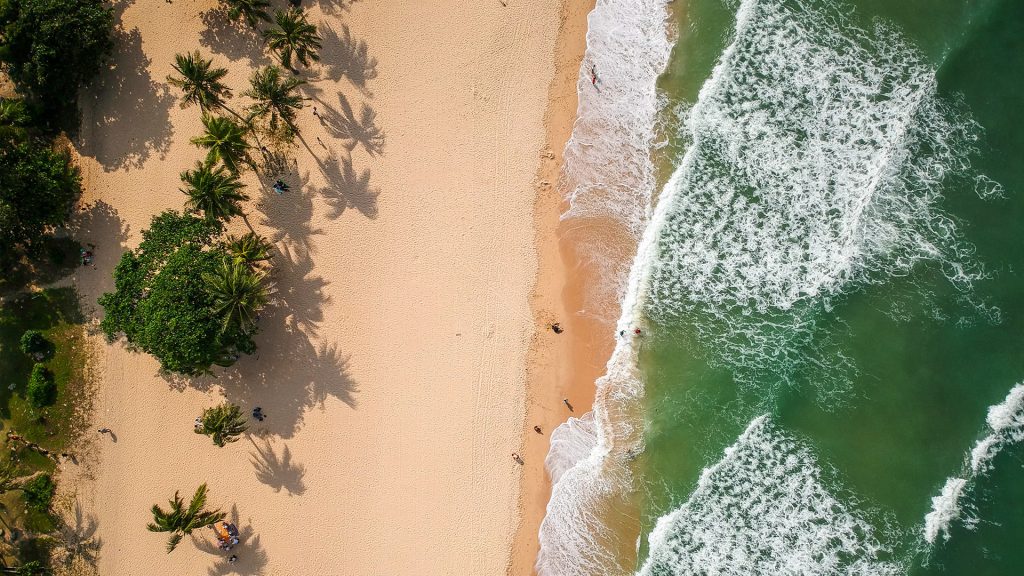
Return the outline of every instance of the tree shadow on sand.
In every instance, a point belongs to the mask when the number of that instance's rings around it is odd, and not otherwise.
[[[366,86],[367,82],[377,76],[377,59],[369,55],[369,49],[366,41],[354,39],[348,25],[342,25],[340,34],[328,25],[322,25],[320,31],[323,42],[323,47],[320,54],[325,76],[332,81],[337,81],[343,76],[348,78],[351,83],[365,94],[371,95]]]
[[[348,157],[332,158],[324,164],[324,175],[327,181],[327,186],[319,191],[324,200],[332,208],[327,217],[334,219],[339,218],[348,208],[354,208],[368,218],[375,219],[378,214],[378,203],[379,189],[370,186],[370,170],[366,168],[359,172],[354,169],[352,158]]]
[[[107,170],[141,167],[154,152],[162,159],[170,147],[172,128],[169,119],[169,111],[175,100],[166,85],[155,83],[148,70],[151,63],[143,51],[141,34],[137,28],[129,31],[117,29],[115,43],[114,65],[102,73],[94,85],[82,95],[83,106],[92,106],[92,115],[88,115],[89,129],[81,131],[85,137],[91,131],[101,132],[104,136],[79,139],[79,149],[83,155],[93,157]]]
[[[339,15],[346,12],[349,12],[355,4],[359,3],[362,0],[318,0],[317,4],[320,6],[322,12],[326,15]]]
[[[239,544],[235,546],[229,551],[220,550],[216,542],[216,538],[212,528],[205,528],[192,534],[191,539],[195,547],[202,552],[219,557],[216,563],[208,569],[208,576],[223,576],[233,574],[260,575],[265,573],[268,555],[260,540],[260,536],[255,534],[253,527],[248,522],[244,523],[240,522],[237,505],[232,505],[231,510],[225,519],[239,528]],[[239,558],[233,564],[227,559],[233,554]]]
[[[101,200],[79,206],[73,216],[68,229],[72,236],[93,253],[93,268],[83,267],[78,270],[77,281],[86,294],[97,296],[103,292],[113,290],[113,277],[109,274],[101,274],[100,270],[113,270],[125,249],[129,233],[129,227],[121,218],[113,206]]]
[[[291,452],[287,445],[284,445],[280,455],[275,452],[274,447],[269,440],[261,439],[258,443],[252,436],[248,436],[254,448],[249,455],[258,481],[272,488],[276,493],[284,489],[291,495],[301,495],[307,490],[304,483],[305,467],[301,464],[293,462]]]
[[[362,145],[370,156],[376,156],[383,153],[385,138],[383,131],[376,125],[376,113],[373,108],[366,103],[362,103],[358,119],[348,99],[342,94],[338,93],[339,111],[327,106],[320,114],[320,118],[327,131],[331,136],[345,141],[345,147],[351,152],[357,145]]]
[[[81,569],[85,567],[95,568],[102,545],[102,541],[96,535],[98,523],[95,516],[84,514],[80,504],[76,501],[74,507],[74,514],[70,521],[64,520],[60,526],[61,544],[58,548],[58,558],[63,567],[70,573],[80,573]]]
[[[234,61],[244,58],[248,59],[250,68],[271,64],[271,61],[263,49],[263,39],[261,35],[242,21],[234,22],[229,19],[226,7],[219,7],[200,13],[200,19],[204,26],[200,34],[200,45],[215,53]]]

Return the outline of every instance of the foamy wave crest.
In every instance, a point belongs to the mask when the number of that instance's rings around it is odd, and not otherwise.
[[[735,37],[699,94],[683,128],[692,142],[660,202],[672,203],[654,271],[649,306],[652,316],[695,319],[697,335],[742,380],[753,382],[764,376],[783,379],[805,368],[825,370],[813,379],[839,385],[854,371],[854,366],[836,351],[817,323],[840,297],[856,289],[907,275],[922,262],[938,266],[951,283],[967,293],[983,272],[953,218],[941,208],[943,183],[971,176],[967,161],[981,128],[952,105],[937,98],[934,72],[895,30],[882,26],[862,31],[832,2],[746,0],[739,5]],[[997,194],[996,184],[978,177],[978,195]]]
[[[570,207],[564,218],[611,218],[624,224],[637,240],[643,231],[655,185],[654,169],[650,158],[659,107],[656,80],[666,66],[671,49],[667,21],[666,0],[598,0],[588,19],[587,46],[578,81],[579,105],[572,135],[566,147],[563,170]],[[596,87],[592,83],[592,67],[599,78]]]
[[[654,167],[649,154],[654,141],[659,101],[655,82],[667,63],[671,48],[665,0],[598,0],[588,19],[587,48],[578,83],[579,105],[571,139],[566,146],[561,182],[570,206],[563,219],[588,220],[586,245],[578,246],[578,257],[588,266],[598,269],[605,285],[587,287],[599,308],[622,299],[618,330],[634,327],[648,255],[631,256],[642,234],[647,239],[646,223],[655,186]],[[628,340],[619,340],[608,363],[606,375],[599,379],[593,412],[578,420],[572,419],[552,432],[552,448],[545,462],[553,481],[552,492],[539,534],[540,546],[536,567],[540,576],[611,575],[630,573],[628,558],[636,544],[620,539],[622,522],[636,522],[630,506],[633,490],[629,463],[641,448],[640,431],[631,424],[640,421],[638,402],[643,390],[636,372],[636,352]],[[598,78],[595,89],[591,74],[592,67]],[[588,313],[600,315],[601,311],[588,308]]]
[[[978,521],[966,508],[964,501],[977,478],[988,471],[994,458],[1005,446],[1024,440],[1024,383],[1019,383],[1012,388],[1002,403],[989,407],[986,421],[988,429],[986,435],[975,444],[966,457],[962,476],[948,478],[940,494],[932,498],[932,509],[924,518],[923,537],[928,544],[935,544],[941,534],[944,540],[950,539],[950,530],[954,522],[960,521],[970,530]]]
[[[660,519],[649,537],[650,553],[639,574],[643,576],[668,575],[764,576],[799,575],[884,576],[902,574],[904,566],[889,559],[893,552],[879,537],[871,523],[833,494],[823,480],[814,456],[809,449],[777,428],[766,415],[752,422],[734,445],[726,449],[724,458],[701,474],[697,487],[684,505]]]

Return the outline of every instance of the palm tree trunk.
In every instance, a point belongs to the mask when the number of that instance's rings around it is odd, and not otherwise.
[[[241,216],[244,222],[250,231],[251,232],[255,235],[256,235],[256,233],[253,227],[249,221],[246,213],[242,212]]]

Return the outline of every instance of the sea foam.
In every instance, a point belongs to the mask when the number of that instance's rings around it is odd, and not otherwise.
[[[936,267],[965,295],[984,273],[953,217],[943,210],[943,188],[954,178],[975,178],[979,195],[990,195],[995,188],[989,180],[970,174],[967,158],[973,150],[980,128],[954,105],[937,97],[935,73],[897,31],[884,25],[862,30],[832,1],[745,0],[738,7],[735,35],[690,111],[682,128],[691,144],[661,200],[673,203],[660,243],[647,305],[654,320],[684,319],[693,326],[694,340],[712,352],[710,361],[730,369],[742,383],[787,382],[798,374],[827,393],[847,386],[856,368],[842,353],[832,332],[820,324],[842,297],[865,286],[908,275],[922,264]]]
[[[598,0],[588,19],[587,48],[578,79],[579,105],[572,135],[566,146],[561,181],[570,207],[562,218],[614,228],[601,234],[587,234],[588,246],[578,246],[580,257],[602,272],[603,286],[589,286],[587,291],[600,293],[596,300],[622,302],[617,331],[631,329],[638,320],[638,302],[646,258],[632,258],[632,251],[646,231],[655,184],[655,173],[650,154],[660,105],[655,82],[667,63],[671,48],[666,0]],[[552,492],[539,535],[540,547],[536,567],[540,576],[602,575],[629,574],[631,568],[623,563],[622,550],[633,548],[632,543],[620,542],[618,533],[608,527],[629,516],[632,479],[628,461],[639,451],[640,430],[631,424],[639,420],[637,403],[643,391],[636,370],[636,351],[628,339],[619,339],[603,377],[596,382],[598,390],[592,413],[581,419],[572,419],[552,432],[552,447],[545,462],[552,479]],[[592,81],[592,71],[599,77],[596,87]]]
[[[766,415],[754,420],[719,462],[704,470],[693,493],[681,507],[660,519],[649,537],[650,553],[640,572],[640,576],[673,575],[753,576],[758,575],[789,576],[894,576],[903,572],[904,566],[890,559],[892,551],[865,517],[830,490],[810,449],[777,428]]]
[[[971,515],[965,502],[978,478],[990,469],[992,460],[1006,446],[1024,440],[1024,383],[1017,383],[1002,402],[989,408],[986,419],[987,429],[984,435],[966,455],[964,468],[960,476],[948,478],[939,494],[932,498],[932,509],[926,514],[922,531],[923,539],[930,545],[936,544],[940,536],[946,541],[951,537],[950,531],[954,523],[959,521],[970,530],[978,521]]]

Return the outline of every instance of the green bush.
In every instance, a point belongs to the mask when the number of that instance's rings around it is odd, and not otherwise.
[[[53,373],[42,364],[38,363],[34,365],[30,376],[27,388],[27,399],[32,406],[36,408],[40,408],[51,405],[56,401],[57,389]]]
[[[39,330],[26,330],[20,340],[20,348],[23,353],[38,361],[47,360],[53,357],[55,351],[55,347]]]
[[[55,485],[51,477],[47,474],[43,474],[25,483],[23,487],[24,498],[27,505],[30,509],[40,512],[48,512],[55,490]]]

